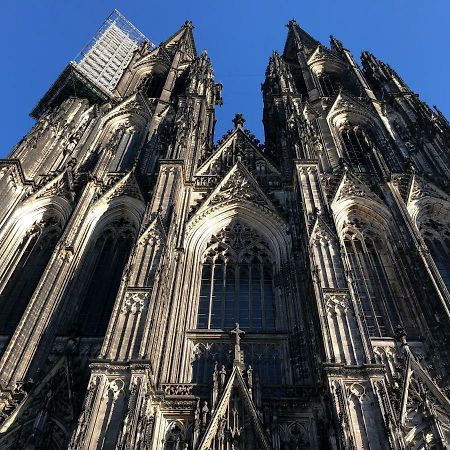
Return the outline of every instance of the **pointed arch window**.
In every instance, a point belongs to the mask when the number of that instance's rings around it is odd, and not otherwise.
[[[341,132],[342,140],[348,160],[352,166],[353,169],[359,172],[367,172],[367,159],[371,153],[372,150],[370,145],[368,136],[365,130],[360,127],[350,127],[342,130]]]
[[[134,239],[134,234],[131,225],[124,218],[114,222],[105,230],[101,233],[93,244],[75,284],[75,288],[83,285],[83,279],[87,277],[88,281],[84,286],[83,293],[79,301],[79,307],[75,321],[83,336],[104,336],[119,288],[123,272],[129,257]]]
[[[114,153],[114,157],[111,162],[110,167],[110,171],[122,172],[130,169],[136,157],[138,147],[139,135],[139,131],[133,124],[128,123],[123,125],[115,131],[113,136],[110,142],[113,148]]]
[[[164,444],[164,450],[181,450],[185,448],[185,440],[183,431],[181,425],[173,421],[170,425],[166,433]]]
[[[145,92],[146,96],[150,98],[160,98],[164,85],[165,81],[165,77],[163,73],[154,72],[141,81],[139,87],[138,85],[138,90]]]
[[[48,218],[36,224],[31,228],[23,239],[18,250],[19,259],[12,273],[0,294],[0,334],[5,335],[12,335],[15,330],[42,276],[62,231],[61,224],[54,218]]]
[[[318,78],[320,87],[321,87],[322,92],[323,96],[330,97],[334,96],[339,90],[339,86],[335,79],[329,74],[325,73],[322,73]]]
[[[428,219],[421,227],[421,231],[431,255],[442,279],[448,290],[450,293],[450,229],[448,225],[433,219]]]
[[[197,327],[201,329],[232,329],[237,321],[243,329],[256,331],[265,330],[273,330],[275,326],[273,279],[273,265],[269,249],[257,233],[247,226],[240,223],[234,223],[212,238],[205,253],[203,262],[198,314]]]
[[[369,334],[373,337],[386,337],[391,336],[395,327],[401,323],[396,307],[396,300],[393,284],[396,280],[396,274],[390,256],[379,239],[362,238],[355,233],[345,236],[344,243],[347,259],[353,281],[353,285],[360,302]]]

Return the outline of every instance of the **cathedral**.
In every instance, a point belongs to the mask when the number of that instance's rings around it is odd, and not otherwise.
[[[154,45],[116,10],[76,61],[71,61],[31,112],[36,124],[0,163],[0,450],[437,450],[450,449],[450,124],[441,112],[422,102],[391,67],[365,51],[359,64],[342,42],[331,36],[330,45],[321,44],[291,19],[283,51],[270,56],[262,85],[264,144],[246,128],[243,114],[236,114],[225,136],[215,139],[215,108],[223,102],[208,53],[197,53],[192,23],[187,21],[162,44]]]

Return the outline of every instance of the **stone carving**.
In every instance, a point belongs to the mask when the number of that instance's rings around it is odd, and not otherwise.
[[[265,206],[267,205],[267,201],[253,186],[243,172],[236,170],[230,177],[227,182],[222,185],[217,193],[211,198],[210,203],[214,205],[215,204],[231,200],[243,200],[259,204]]]
[[[214,144],[215,105],[221,103],[221,85],[215,82],[212,64],[206,52],[197,55],[189,21],[158,47],[151,44],[123,18],[106,21],[102,30],[117,31],[115,60],[126,51],[114,91],[105,92],[71,63],[32,112],[38,123],[0,164],[0,449],[28,448],[82,450],[91,446],[127,450],[287,449],[446,448],[450,440],[449,371],[447,266],[449,201],[448,123],[440,111],[431,111],[389,67],[365,52],[361,69],[343,45],[333,37],[330,50],[291,21],[284,51],[271,56],[263,86],[265,145],[246,129],[242,114],[236,115],[233,128]],[[414,346],[402,335],[396,343],[392,329],[399,321],[415,338]],[[84,53],[107,57],[101,37]]]
[[[123,302],[121,311],[125,314],[131,313],[129,314],[135,315],[142,312],[146,307],[148,303],[149,299],[149,292],[128,292],[125,294],[125,298]]]

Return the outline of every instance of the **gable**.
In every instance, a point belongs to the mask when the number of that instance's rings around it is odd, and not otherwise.
[[[211,448],[218,448],[213,444],[224,439],[229,439],[230,443],[237,444],[239,448],[248,448],[251,443],[251,448],[265,450],[270,450],[272,447],[261,422],[258,416],[257,411],[239,368],[235,366],[215,409],[208,426],[198,447],[198,450],[208,450]],[[248,422],[250,426],[243,431],[239,425]],[[228,417],[228,421],[224,419]]]
[[[198,213],[208,208],[208,207],[231,202],[240,201],[247,202],[261,206],[275,213],[276,209],[271,201],[260,188],[257,182],[241,162],[237,162],[201,206]]]
[[[152,115],[151,106],[149,102],[145,96],[141,92],[137,92],[126,99],[120,103],[106,114],[104,119],[106,123],[107,122],[112,119],[126,114],[133,115],[142,116],[146,120],[150,119]]]
[[[51,432],[50,448],[64,448],[69,441],[75,419],[80,405],[75,405],[70,362],[66,356],[62,356],[42,380],[31,388],[31,389],[10,413],[0,428],[0,447],[6,449],[25,448],[31,436],[36,439],[35,444],[42,444],[42,437]],[[53,424],[59,424],[55,428]],[[35,433],[36,428],[39,433]]]
[[[316,49],[310,57],[307,62],[308,64],[315,73],[320,76],[323,71],[325,71],[328,73],[341,71],[345,66],[344,62],[324,47],[323,45],[319,44]]]
[[[431,444],[442,444],[446,441],[441,440],[443,436],[450,438],[450,401],[410,351],[409,347],[406,347],[407,357],[405,366],[400,408],[398,412],[400,424],[405,432],[406,442],[410,444],[417,444],[426,436],[427,442]]]
[[[244,131],[237,129],[227,136],[214,153],[203,162],[196,173],[197,177],[216,175],[221,175],[225,173],[238,162],[242,163],[255,176],[268,181],[271,179],[273,183],[280,175],[280,171],[267,158]]]
[[[122,196],[126,196],[138,199],[138,200],[145,201],[138,183],[134,175],[134,171],[130,171],[130,172],[123,176],[118,179],[115,177],[111,177],[102,187],[97,195],[96,201],[98,202],[102,201],[106,202],[116,197]]]
[[[344,175],[337,189],[332,203],[337,203],[344,200],[357,197],[368,200],[371,200],[381,204],[384,204],[381,200],[366,183],[362,178],[355,175],[347,171]]]
[[[332,105],[327,115],[327,119],[337,128],[339,129],[348,122],[354,125],[363,124],[370,122],[376,123],[377,119],[372,112],[364,103],[345,92],[341,91]]]
[[[432,183],[420,177],[415,173],[411,181],[407,202],[408,206],[411,203],[419,200],[426,197],[445,201],[450,202],[450,196]]]

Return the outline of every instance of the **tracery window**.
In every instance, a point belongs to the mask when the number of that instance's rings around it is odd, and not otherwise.
[[[245,225],[237,222],[225,228],[210,241],[204,256],[203,262],[197,327],[201,329],[232,329],[237,321],[243,329],[256,331],[267,330],[273,330],[275,326],[273,280],[273,266],[270,251],[265,243],[257,233]]]
[[[76,322],[84,336],[104,336],[107,327],[119,287],[124,268],[130,254],[133,241],[133,232],[129,223],[122,218],[112,224],[102,232],[93,245],[78,277],[79,282],[74,285],[81,284],[83,277],[87,277],[89,281],[84,288],[82,296],[79,300],[80,307],[77,313]]]
[[[341,133],[342,139],[346,153],[348,159],[354,169],[360,172],[367,172],[367,166],[366,161],[371,153],[371,147],[367,133],[360,127],[350,127],[342,130]]]
[[[13,334],[39,282],[52,254],[62,230],[59,222],[53,218],[50,218],[35,224],[28,232],[23,239],[18,250],[19,259],[8,281],[0,294],[0,334],[5,335],[9,335]]]
[[[186,448],[184,444],[185,440],[183,431],[181,427],[178,423],[175,422],[170,424],[169,428],[166,433],[164,444],[164,450],[182,450]]]
[[[364,241],[356,235],[346,235],[344,242],[346,253],[354,287],[358,296],[364,315],[369,335],[375,337],[384,337],[391,336],[395,327],[401,323],[395,304],[395,292],[392,284],[395,280],[396,276],[392,260],[380,240],[367,238]]]

